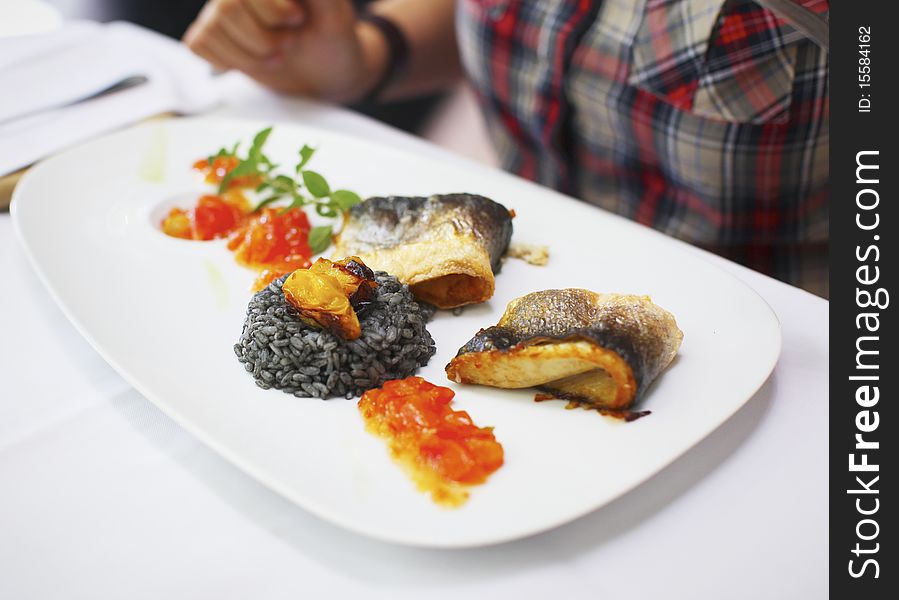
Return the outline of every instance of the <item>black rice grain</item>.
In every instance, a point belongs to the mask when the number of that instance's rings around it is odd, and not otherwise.
[[[436,351],[434,341],[424,325],[433,315],[434,307],[416,302],[406,285],[400,284],[396,278],[383,272],[375,272],[377,288],[374,300],[360,315],[361,337],[352,341],[343,340],[324,330],[312,327],[300,320],[297,312],[285,299],[281,288],[286,276],[276,280],[251,299],[242,333],[234,349],[238,359],[253,376],[258,386],[265,389],[276,388],[300,397],[357,397],[368,389],[381,386],[386,380],[406,378],[426,364]]]

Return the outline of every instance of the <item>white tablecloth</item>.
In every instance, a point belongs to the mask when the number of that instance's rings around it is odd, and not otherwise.
[[[321,521],[261,486],[187,434],[125,383],[74,330],[40,284],[16,242],[9,214],[0,215],[0,498],[0,599],[127,598],[419,598],[499,597],[504,598],[821,598],[827,595],[828,511],[828,305],[825,301],[721,259],[713,259],[755,289],[775,309],[783,328],[783,354],[770,380],[732,419],[655,477],[604,508],[556,530],[517,542],[475,550],[437,551],[399,547],[366,539]],[[462,160],[424,142],[344,110],[273,96],[237,76],[226,79],[228,103],[217,113],[273,119],[295,119],[427,153],[441,160]]]

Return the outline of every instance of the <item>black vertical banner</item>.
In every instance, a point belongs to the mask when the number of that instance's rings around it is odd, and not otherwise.
[[[896,383],[899,373],[894,337],[899,336],[894,307],[899,258],[895,240],[899,233],[896,204],[899,199],[899,130],[893,117],[899,109],[895,72],[899,61],[899,21],[891,17],[896,14],[896,3],[876,0],[831,0],[830,26],[831,146],[830,158],[831,198],[830,406],[831,410],[830,582],[833,598],[894,598],[899,585],[895,527],[896,495],[885,491],[899,489],[895,464],[899,439]]]

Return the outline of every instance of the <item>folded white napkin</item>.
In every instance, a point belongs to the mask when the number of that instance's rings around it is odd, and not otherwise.
[[[56,7],[43,0],[0,0],[0,38],[11,36],[17,36],[52,31],[58,28],[63,20],[61,13]]]
[[[0,93],[0,176],[19,169],[77,142],[163,112],[194,113],[211,109],[218,101],[220,95],[209,65],[192,54],[178,42],[132,24],[121,22],[106,24],[72,21],[53,33],[0,39],[0,88],[6,93]],[[146,82],[111,94],[90,98],[95,94],[127,78],[136,76],[146,78]]]

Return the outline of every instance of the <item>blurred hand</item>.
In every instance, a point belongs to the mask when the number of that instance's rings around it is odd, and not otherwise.
[[[191,50],[218,68],[240,70],[264,85],[286,93],[308,95],[341,102],[350,102],[363,96],[374,84],[379,76],[384,53],[379,35],[357,20],[355,11],[350,0],[209,0],[185,35],[183,40]]]

